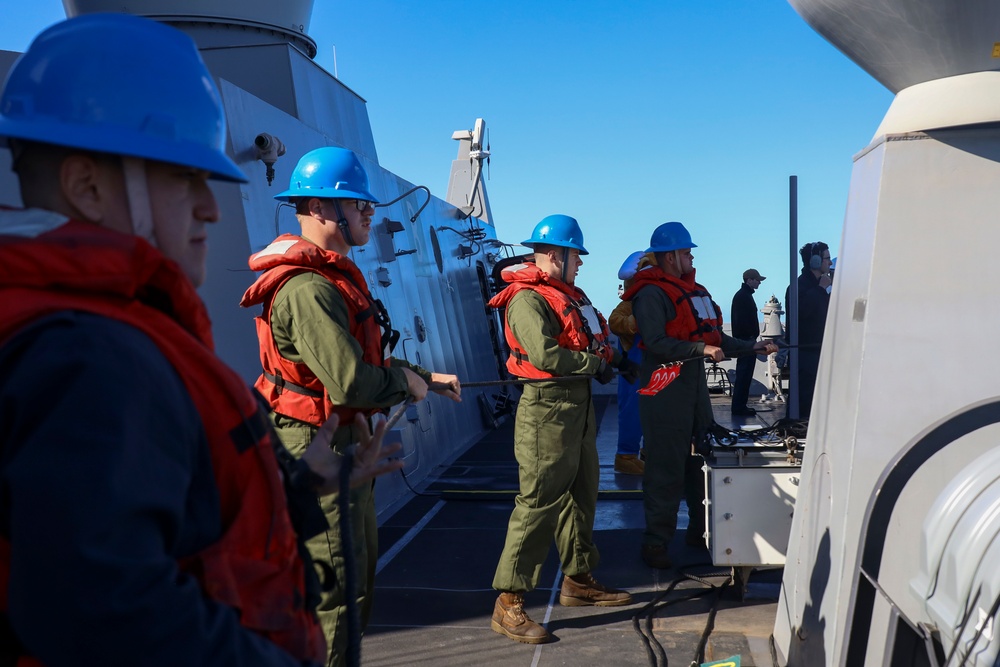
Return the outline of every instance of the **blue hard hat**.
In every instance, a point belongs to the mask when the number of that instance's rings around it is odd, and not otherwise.
[[[226,123],[220,95],[193,41],[180,31],[148,19],[125,14],[89,14],[62,21],[40,33],[10,71],[0,96],[0,137],[9,138],[160,161],[209,171],[214,178],[242,182],[248,179],[226,153]]]
[[[618,278],[621,280],[628,280],[633,278],[639,269],[640,262],[647,252],[642,251],[636,251],[629,255],[623,263],[618,272]]]
[[[681,222],[668,222],[660,225],[655,229],[651,237],[650,246],[645,252],[664,252],[697,247],[697,245],[692,242],[690,234]]]
[[[353,151],[337,147],[323,147],[310,151],[301,158],[292,173],[288,190],[274,196],[275,200],[286,201],[302,197],[313,197],[335,199],[358,199],[378,203],[378,199],[369,191],[369,182],[367,174],[360,161]]]
[[[531,236],[528,240],[521,242],[523,246],[534,248],[534,244],[543,244],[574,249],[578,250],[581,255],[589,254],[583,245],[583,233],[576,219],[565,215],[549,215],[541,220],[535,227]]]

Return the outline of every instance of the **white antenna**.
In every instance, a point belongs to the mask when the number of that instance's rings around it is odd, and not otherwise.
[[[333,53],[334,74],[335,78],[339,79],[337,68],[337,62],[336,47],[334,44],[332,48]]]

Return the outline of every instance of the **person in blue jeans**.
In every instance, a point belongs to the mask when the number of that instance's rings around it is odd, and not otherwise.
[[[644,474],[644,464],[641,454],[643,436],[638,411],[638,392],[642,385],[637,381],[629,384],[623,377],[619,377],[617,387],[618,413],[618,443],[614,466],[615,473],[638,475]],[[614,310],[609,317],[609,329],[619,337],[619,351],[635,364],[641,363],[641,353],[635,319],[632,313],[632,302],[623,300]],[[619,279],[624,281],[624,289],[628,289],[638,271],[652,264],[653,260],[640,250],[631,254],[624,262],[618,273]]]

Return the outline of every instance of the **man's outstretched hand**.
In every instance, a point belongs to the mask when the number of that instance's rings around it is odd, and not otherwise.
[[[379,476],[402,468],[403,464],[401,460],[387,459],[401,449],[401,444],[382,445],[387,422],[380,421],[373,434],[370,430],[367,421],[361,413],[355,416],[354,425],[360,441],[353,447],[353,465],[350,478],[351,487],[356,487]],[[339,425],[339,418],[335,414],[319,430],[302,457],[312,471],[323,480],[316,490],[319,495],[329,495],[337,492],[340,467],[344,457],[334,451],[330,445],[334,433]]]

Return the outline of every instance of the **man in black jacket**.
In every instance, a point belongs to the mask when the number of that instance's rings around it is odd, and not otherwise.
[[[797,280],[798,286],[798,321],[799,371],[797,381],[799,396],[799,414],[801,418],[808,419],[810,413],[830,297],[829,290],[833,280],[830,275],[831,263],[831,253],[827,244],[819,241],[805,244],[799,251],[804,265]],[[786,290],[786,305],[789,296]]]
[[[731,309],[732,336],[739,339],[755,340],[759,337],[760,331],[758,312],[753,296],[754,292],[766,278],[755,269],[751,268],[743,272],[743,283],[733,298]],[[737,358],[736,367],[736,378],[732,392],[731,412],[735,416],[754,416],[755,410],[747,406],[749,390],[756,361],[755,355],[744,355]]]

